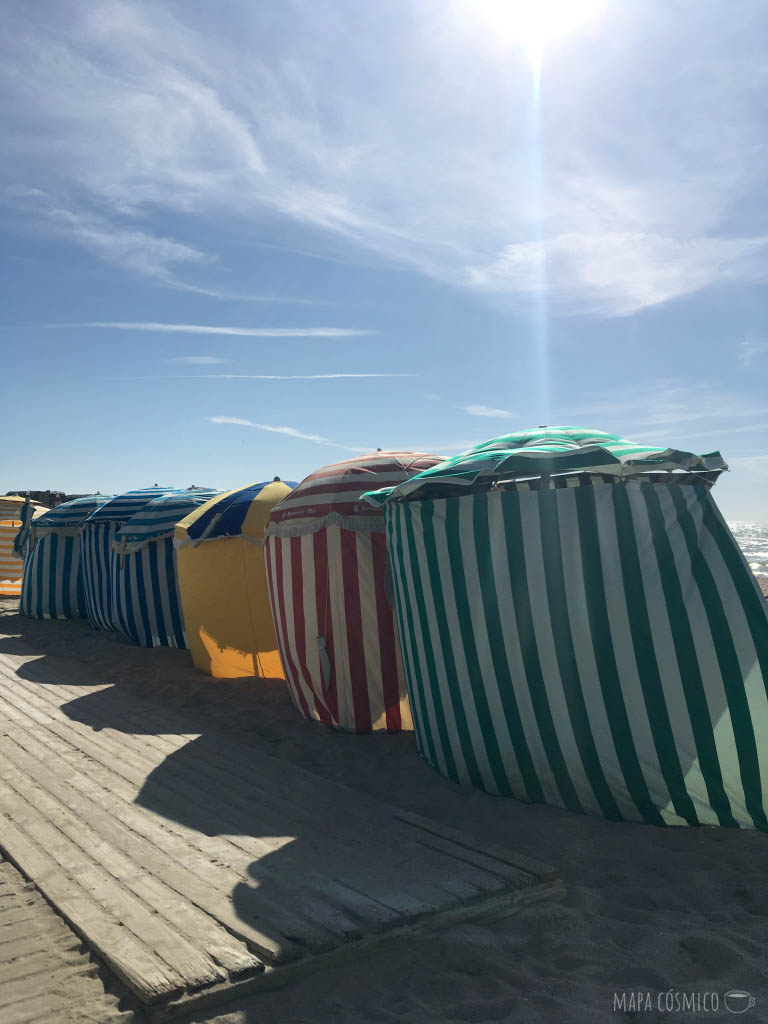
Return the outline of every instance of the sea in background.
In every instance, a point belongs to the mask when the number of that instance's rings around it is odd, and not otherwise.
[[[768,579],[768,524],[754,521],[729,521],[729,526],[756,576]]]

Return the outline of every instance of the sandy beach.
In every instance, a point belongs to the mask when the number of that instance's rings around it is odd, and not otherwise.
[[[189,1018],[220,1024],[377,1021],[448,1022],[522,1021],[572,1024],[613,1020],[625,1014],[633,1019],[674,1020],[681,1014],[658,1009],[667,993],[691,994],[717,993],[720,999],[728,989],[747,989],[757,1000],[747,1019],[768,1020],[768,969],[764,956],[768,890],[764,867],[766,837],[760,833],[712,828],[662,829],[644,825],[616,824],[542,806],[530,806],[458,787],[440,777],[417,756],[412,735],[344,735],[303,721],[295,711],[281,682],[272,681],[216,682],[194,670],[185,652],[131,648],[113,636],[92,633],[84,622],[36,622],[15,616],[10,602],[3,602],[4,653],[55,654],[83,672],[83,681],[104,680],[194,712],[200,736],[189,740],[191,757],[196,744],[220,743],[228,730],[256,748],[328,778],[559,867],[568,886],[565,902],[533,906],[519,915],[490,923],[458,925],[435,938],[414,940],[361,961],[312,976],[282,990],[252,995],[243,1001]],[[641,992],[644,1010],[631,1017]]]

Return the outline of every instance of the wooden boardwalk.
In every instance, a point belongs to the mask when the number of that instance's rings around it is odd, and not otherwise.
[[[120,1008],[119,995],[105,990],[105,972],[82,947],[82,942],[50,907],[32,884],[26,881],[12,865],[0,858],[0,1023],[5,1024],[37,1024],[55,1021],[59,1024],[128,1024],[135,1019],[132,1010]]]
[[[129,688],[90,681],[86,672],[50,653],[45,657],[0,652],[0,848],[34,882],[64,918],[158,1020],[186,1011],[194,1004],[216,1002],[261,985],[282,984],[301,973],[357,955],[418,930],[444,927],[451,921],[506,911],[562,893],[558,875],[505,849],[488,849],[462,834],[330,782],[266,753],[259,741],[243,742],[221,728],[191,733],[182,710],[138,695]]]

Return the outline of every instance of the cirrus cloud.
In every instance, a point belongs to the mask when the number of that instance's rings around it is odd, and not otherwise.
[[[368,448],[353,447],[335,442],[324,436],[300,431],[296,428],[289,426],[279,426],[260,423],[244,418],[220,415],[212,417],[208,417],[208,421],[215,424],[227,424],[247,427],[271,433],[278,434],[301,440],[306,440],[318,444],[336,447],[355,452],[367,452]]]

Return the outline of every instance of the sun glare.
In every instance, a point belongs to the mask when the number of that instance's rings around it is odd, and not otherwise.
[[[592,19],[602,5],[602,0],[470,0],[469,5],[473,17],[503,42],[517,44],[523,47],[534,67],[538,67],[548,44],[566,35]]]

